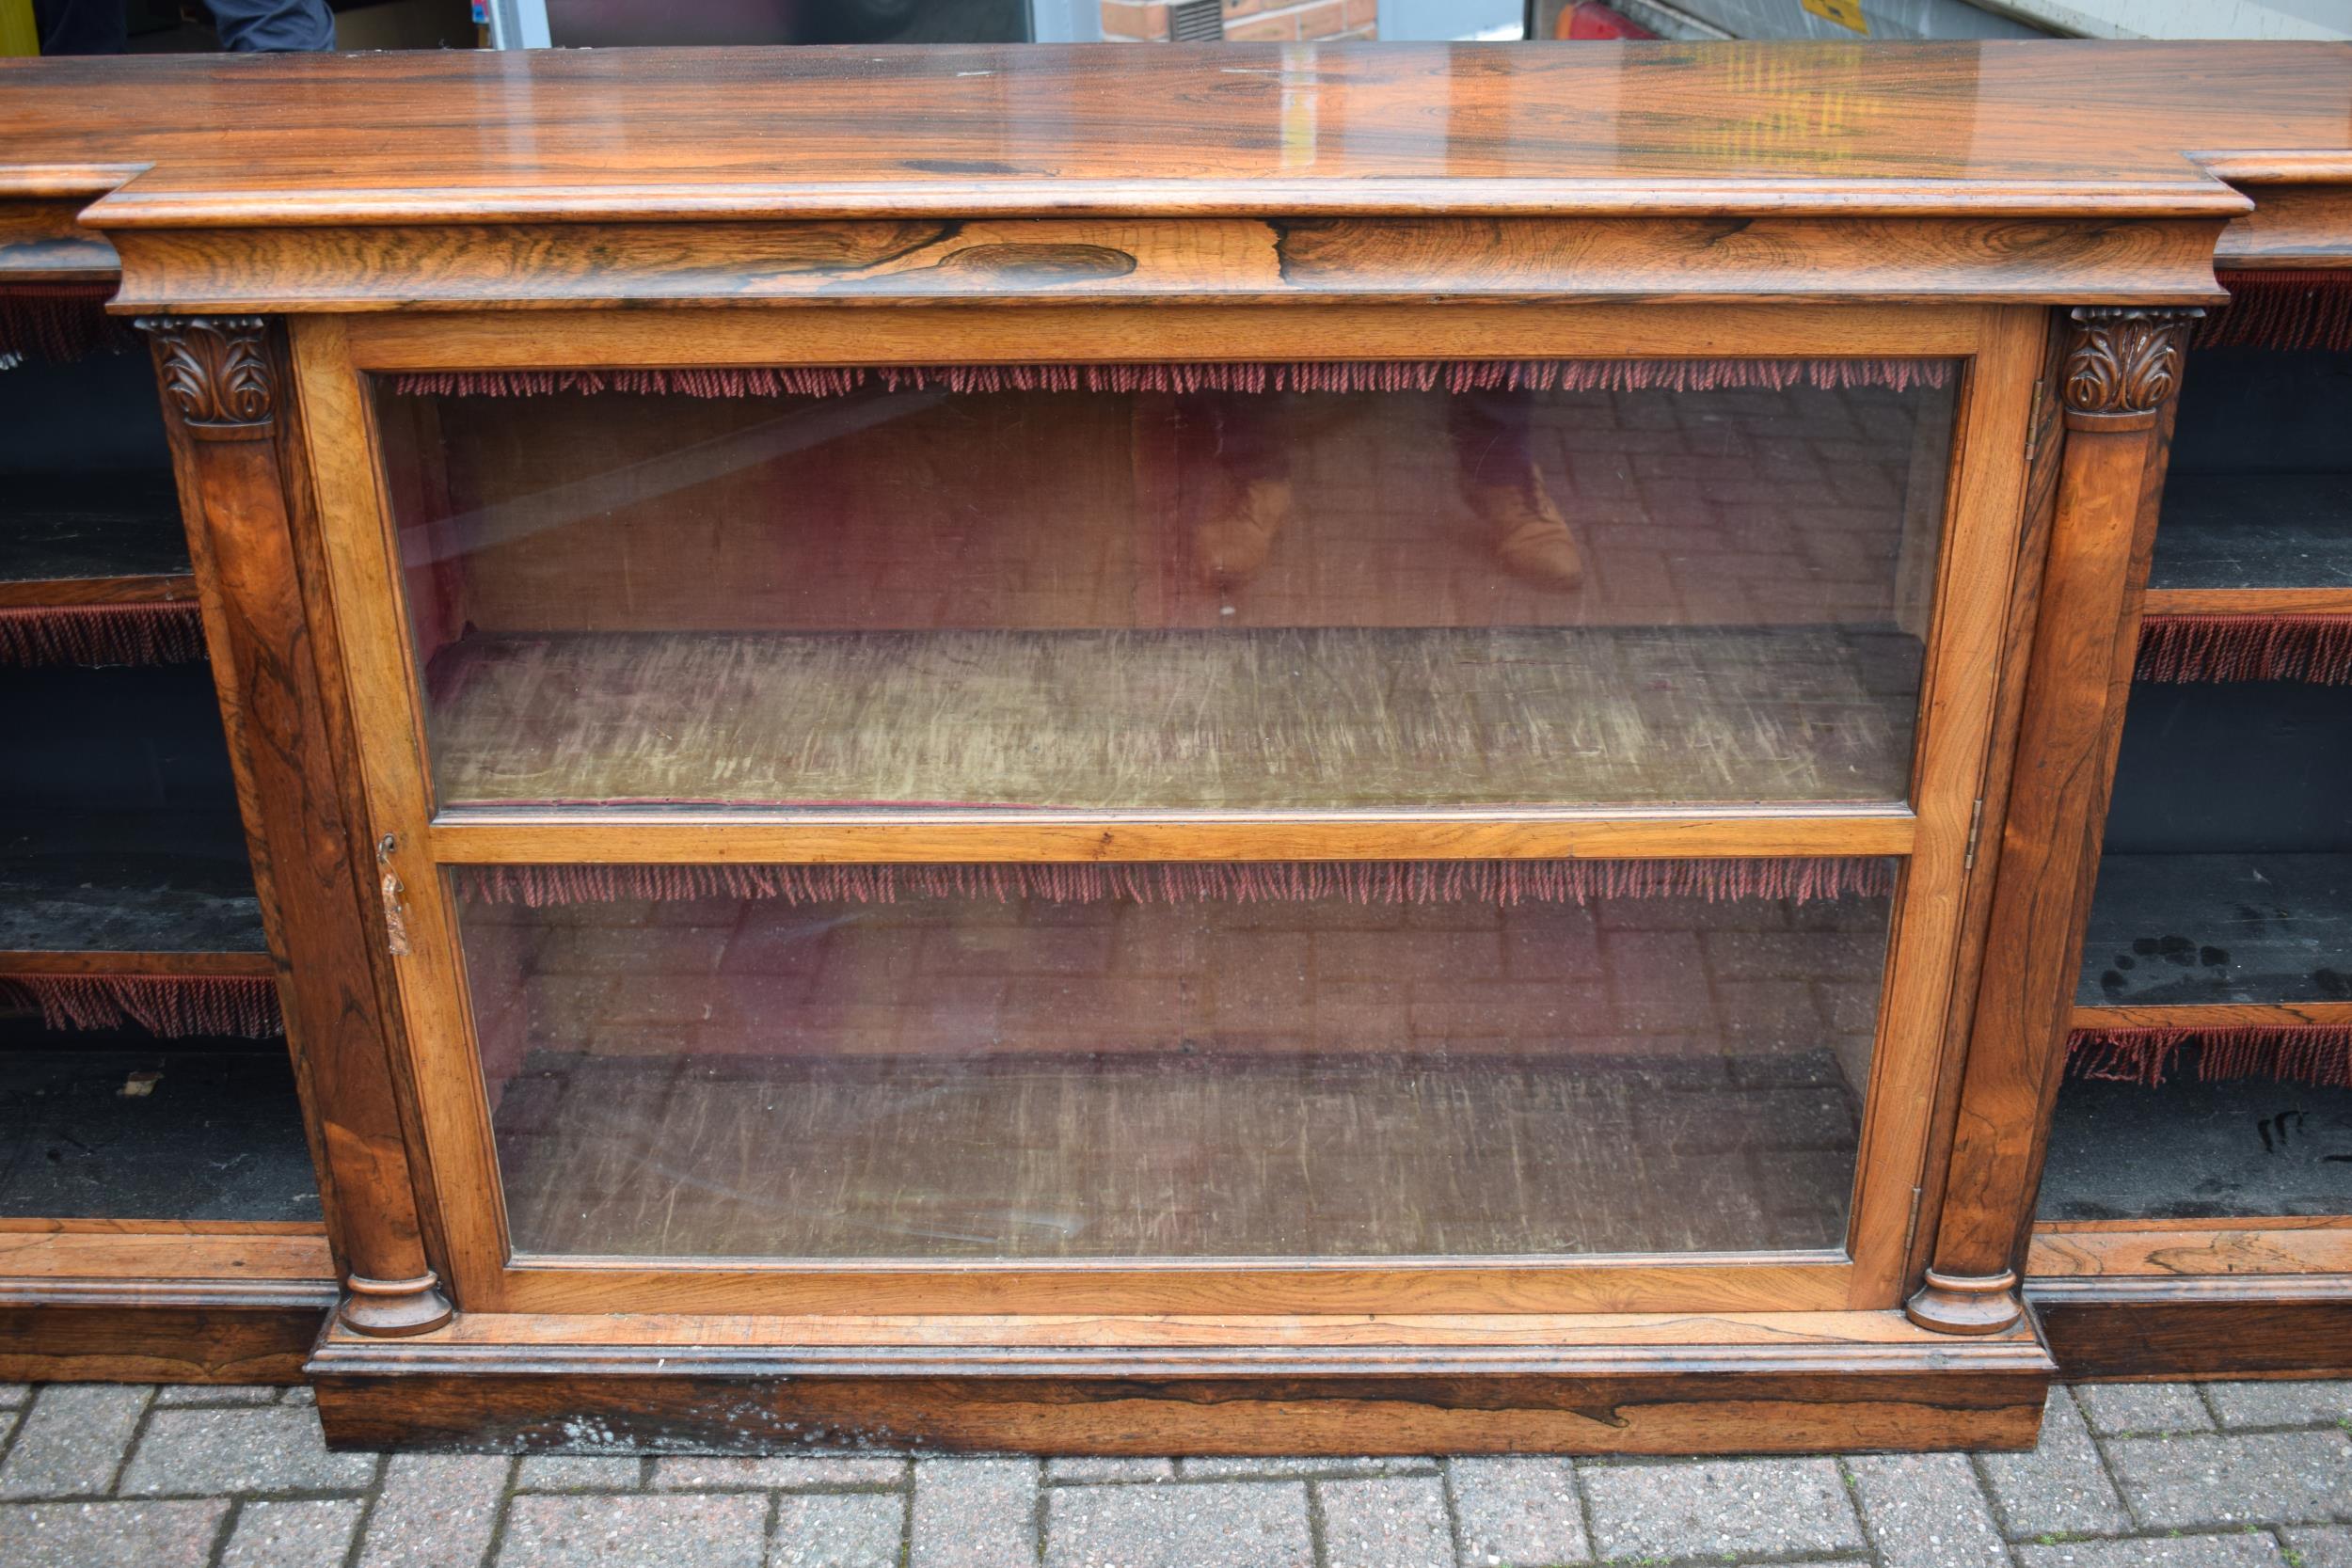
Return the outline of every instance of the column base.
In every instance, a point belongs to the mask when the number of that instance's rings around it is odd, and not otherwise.
[[[338,1315],[342,1323],[353,1332],[373,1338],[402,1338],[427,1333],[448,1324],[453,1317],[453,1307],[437,1289],[437,1276],[430,1271],[415,1278],[397,1281],[381,1281],[353,1275],[346,1282],[348,1295]]]
[[[1905,1312],[1910,1321],[1920,1327],[1947,1334],[1978,1336],[1999,1333],[2018,1323],[2023,1316],[2023,1305],[2017,1291],[2018,1277],[2012,1271],[1987,1276],[1945,1275],[1931,1269],[1926,1272],[1924,1286],[1906,1303]]]

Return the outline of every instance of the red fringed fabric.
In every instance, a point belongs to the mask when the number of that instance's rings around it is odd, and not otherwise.
[[[103,306],[114,291],[112,286],[23,284],[0,289],[0,369],[24,358],[65,363],[99,352],[119,352],[136,341],[130,327],[106,313]]]
[[[2196,347],[2257,347],[2280,350],[2352,351],[2352,271],[2276,269],[2223,272],[2217,276],[2233,295],[2228,307],[2209,312],[2197,326],[2192,341]]]
[[[888,903],[903,897],[1034,898],[1072,902],[1290,901],[1330,897],[1359,903],[1584,901],[1597,897],[1666,896],[1810,900],[1892,895],[1893,863],[1875,858],[1784,858],[1756,860],[1000,863],[830,865],[815,864],[464,865],[455,869],[460,892],[470,900],[540,907],[584,902],[778,897],[790,902]]]
[[[2195,1030],[2151,1027],[2074,1031],[2069,1041],[2069,1070],[2076,1076],[2156,1086],[2164,1083],[2185,1047],[2197,1045],[2197,1079],[2206,1082],[2262,1077],[2331,1086],[2352,1087],[2352,1027],[2323,1025]]]
[[[2295,681],[2332,685],[2352,685],[2352,618],[2309,614],[2268,615],[2153,615],[2143,618],[2137,657],[2137,679],[2152,682]]]
[[[711,398],[759,396],[839,396],[866,390],[941,389],[960,393],[1048,391],[1200,393],[1670,389],[1678,391],[1807,387],[1819,388],[1941,387],[1950,378],[1951,361],[1931,359],[1800,358],[1680,359],[1343,361],[808,367],[405,372],[391,377],[394,389],[405,395],[516,396],[611,391]]]
[[[207,657],[199,609],[191,603],[0,608],[0,665],[32,666],[48,664],[119,665],[196,662]]]
[[[284,1027],[275,981],[262,976],[152,976],[58,975],[13,977],[0,982],[0,992],[18,1004],[38,1006],[47,1027],[57,1029],[105,1030],[135,1023],[159,1037],[230,1036],[261,1038],[283,1035]]]

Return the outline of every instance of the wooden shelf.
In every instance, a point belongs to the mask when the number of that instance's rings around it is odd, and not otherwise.
[[[139,974],[269,976],[273,973],[246,847],[237,826],[202,814],[151,813],[50,818],[36,832],[0,841],[0,974]]]
[[[1827,626],[1120,632],[961,632],[838,634],[594,634],[469,640],[442,651],[431,666],[430,726],[442,804],[963,805],[1138,809],[1899,800],[1907,794],[1920,644],[1894,631]]]
[[[175,490],[168,471],[120,475],[16,474],[6,477],[7,499],[0,506],[0,608],[194,602],[196,593]]]
[[[2276,1022],[2344,1021],[2332,1016],[2337,1005],[2352,1005],[2352,854],[2107,855],[2103,862],[2084,946],[2076,1008],[2096,1010],[2106,1026],[2150,1022],[2140,1015],[2161,1009],[2178,1027],[2217,1027]]]

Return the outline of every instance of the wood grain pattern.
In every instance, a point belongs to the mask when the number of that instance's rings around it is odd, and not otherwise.
[[[112,282],[119,271],[119,257],[103,237],[76,224],[76,215],[86,199],[70,198],[42,199],[0,198],[0,282]]]
[[[2352,1275],[2352,1215],[2199,1220],[2042,1223],[2035,1227],[2028,1254],[2028,1288],[2045,1278]]]
[[[347,813],[348,739],[324,687],[297,557],[294,524],[308,499],[283,450],[300,437],[277,419],[280,377],[266,326],[256,319],[173,323],[156,331],[155,352],[197,579],[203,586],[208,641],[266,931],[277,968],[322,1192],[340,1255],[354,1278],[421,1282],[406,1303],[413,1322],[439,1322],[448,1315],[426,1263],[385,1035],[392,1024],[377,1002],[373,883],[364,832]]]
[[[2045,318],[2038,324],[2042,348],[2029,405],[2015,558],[2009,575],[2010,599],[1994,682],[1992,735],[1982,788],[1983,815],[1976,826],[1978,863],[1963,914],[1956,973],[1963,977],[1978,974],[1983,961],[2000,866],[2000,851],[2016,757],[2019,715],[2023,709],[2043,573],[2057,507],[2063,445],[2060,392],[2067,336],[2058,320]],[[1977,990],[1964,979],[1955,986],[1947,1009],[1943,1072],[1939,1079],[1924,1158],[1920,1202],[1905,1263],[1906,1277],[1921,1277],[1932,1255],[1946,1192],[1945,1176],[1961,1101],[1967,1039],[1977,1008]]]
[[[2028,1334],[1969,1342],[1839,1332],[1836,1319],[1787,1314],[1726,1326],[1687,1318],[1661,1325],[1534,1323],[1482,1334],[1459,1324],[1386,1324],[1385,1343],[1275,1319],[1218,1325],[1209,1334],[1090,1335],[1067,1323],[1011,1332],[792,1341],[790,1323],[723,1324],[685,1344],[669,1336],[635,1338],[632,1323],[564,1323],[552,1338],[521,1331],[501,1341],[479,1326],[529,1320],[465,1319],[466,1339],[444,1334],[389,1344],[330,1334],[310,1364],[330,1444],[354,1448],[393,1442],[511,1451],[551,1447],[567,1419],[595,1419],[628,1440],[748,1453],[860,1444],[1087,1454],[1793,1451],[1824,1447],[2027,1446],[2037,1427],[2049,1363]]]
[[[178,575],[53,578],[0,582],[0,608],[31,608],[108,604],[153,604],[192,602],[198,595],[193,576]]]
[[[2289,1003],[2226,1003],[2169,1006],[2074,1006],[2069,1015],[2068,1027],[2072,1030],[2136,1028],[2195,1029],[2289,1028],[2300,1025],[2352,1026],[2352,1002],[2312,1002]]]
[[[873,305],[961,300],[988,307],[1081,299],[1169,303],[1315,301],[1872,300],[2222,300],[2210,270],[2218,220],[2078,223],[2051,219],[1774,217],[1463,220],[1439,218],[1304,219],[1202,217],[1142,219],[914,220],[817,223],[600,224],[585,241],[575,225],[439,224],[358,230],[125,230],[116,236],[124,277],[119,308],[265,311],[567,309],[644,305]]]
[[[1141,55],[1118,46],[554,51],[511,59],[459,51],[227,62],[199,58],[9,62],[0,163],[26,166],[13,188],[50,188],[132,163],[154,166],[101,204],[100,227],[597,218],[1442,214],[1746,215],[1764,213],[2234,214],[2248,202],[2183,154],[2245,150],[2233,177],[2317,179],[2344,163],[2344,45],[2101,44],[2094,68],[2070,44],[2024,42],[1885,47],[1637,44],[1595,51],[1454,45],[1167,47]]]
[[[74,974],[227,976],[276,977],[277,968],[267,953],[252,952],[139,952],[100,949],[88,950],[61,949],[35,951],[0,951],[0,975],[71,975]]]
[[[53,1381],[298,1382],[302,1362],[337,1298],[334,1267],[324,1233],[317,1225],[175,1225],[170,1223],[0,1221],[0,1378]]]
[[[2185,321],[2145,317],[2121,321],[2079,311],[2069,332],[2062,385],[2067,434],[2001,848],[2002,875],[1993,896],[1987,951],[2006,956],[1982,971],[1930,1286],[1911,1305],[1914,1320],[1972,1333],[2016,1314],[2012,1288],[2064,1054],[2064,1028],[2097,862],[2098,824],[2104,815],[2137,647],[2139,594],[2151,554]],[[1984,1299],[1998,1293],[2010,1301],[2005,1319]]]
[[[2352,260],[2352,184],[2323,183],[2300,184],[2239,182],[2239,188],[2255,200],[2255,210],[2231,221],[2216,247],[2217,269],[2250,268],[2340,267]]]
[[[2240,1275],[2201,1278],[2054,1278],[2032,1281],[2027,1289],[2037,1323],[2065,1378],[2073,1382],[2340,1377],[2352,1374],[2352,1275],[2278,1276]]]
[[[2150,615],[2238,614],[2352,614],[2352,588],[2251,587],[2248,588],[2150,588],[2143,598],[2144,612]]]

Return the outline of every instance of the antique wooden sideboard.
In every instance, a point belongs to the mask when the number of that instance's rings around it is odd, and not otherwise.
[[[2263,767],[2326,774],[2352,550],[2352,48],[1728,45],[640,52],[31,64],[0,70],[0,277],[69,249],[119,269],[107,309],[149,341],[342,1301],[307,1363],[333,1441],[435,1446],[921,1444],[1092,1453],[1779,1449],[2028,1445],[2051,1376],[2344,1370],[2352,1053],[2327,942],[2352,927],[2351,833],[2321,784],[2147,836],[2129,808],[2149,681],[2294,679]],[[2152,552],[2245,558],[2239,525],[2288,543],[2176,612],[2232,624],[2140,623]],[[2182,1172],[2186,1124],[2296,1144],[2296,1175]],[[2170,909],[2252,907],[2290,958],[2239,957]],[[2260,1016],[2149,1015],[2178,969]],[[2175,399],[2216,355],[2214,414]]]

